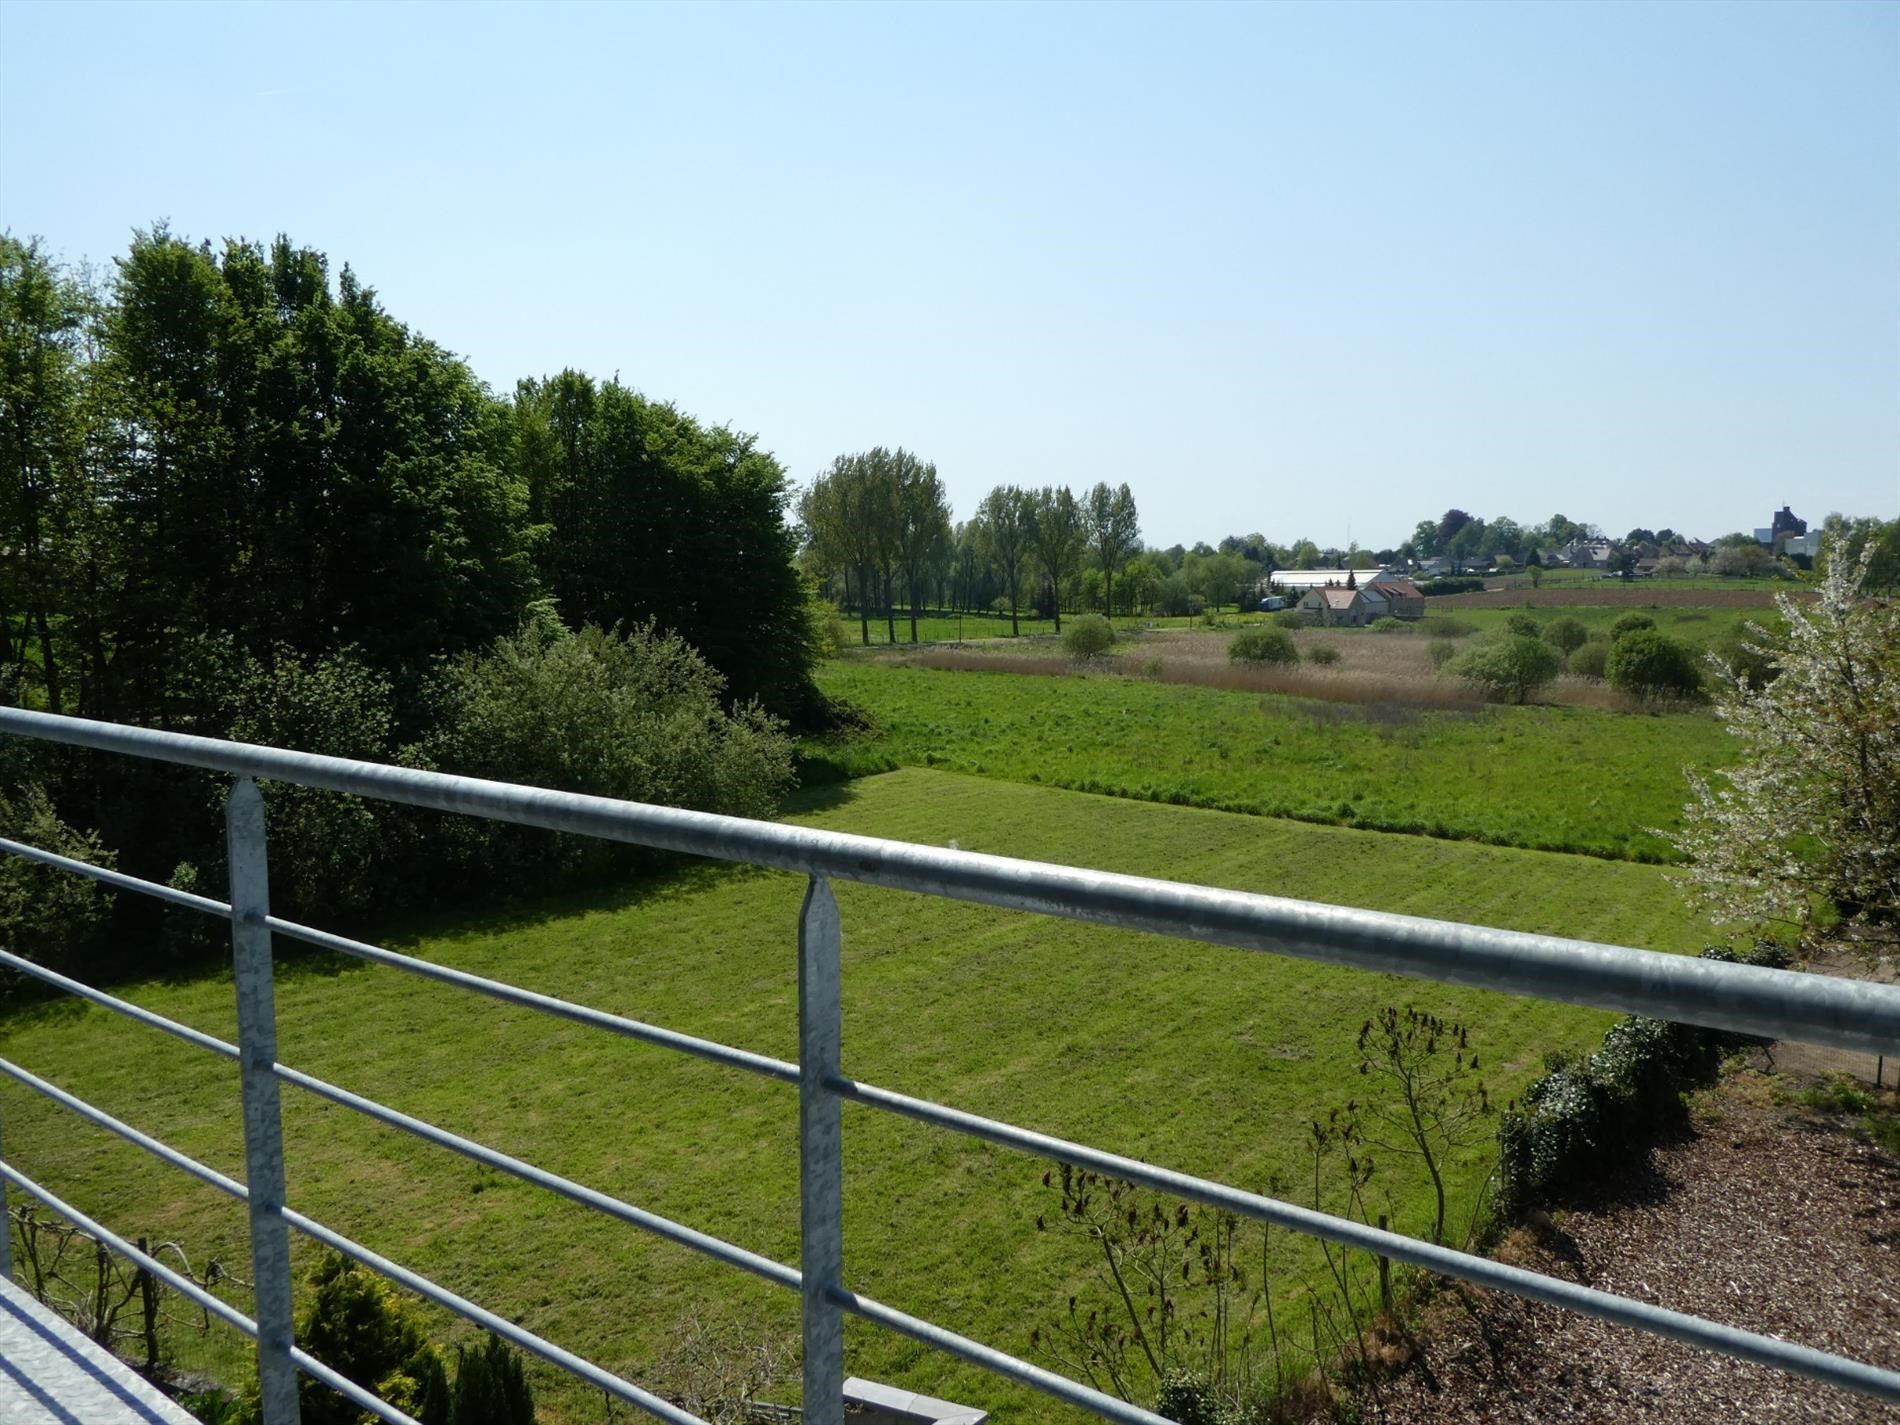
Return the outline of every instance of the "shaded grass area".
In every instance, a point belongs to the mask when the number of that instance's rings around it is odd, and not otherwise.
[[[1706,717],[1633,715],[1579,708],[1493,707],[1470,713],[1375,705],[1362,707],[1115,677],[1062,677],[929,669],[847,659],[822,667],[819,686],[858,705],[875,720],[872,731],[803,743],[808,774],[855,775],[896,766],[924,766],[1139,799],[1366,828],[1649,861],[1670,859],[1671,848],[1647,828],[1674,826],[1685,796],[1682,767],[1721,767],[1734,755],[1722,726]]]
[[[1410,1004],[1469,1023],[1500,1102],[1534,1076],[1546,1051],[1594,1044],[1611,1016],[843,884],[845,1069],[849,1075],[1247,1187],[1300,1167],[1305,1119],[1362,1091],[1351,1053],[1358,1026],[1382,1004]],[[287,957],[277,990],[283,1061],[783,1261],[797,1261],[796,1095],[788,1088],[355,962]],[[1269,821],[910,770],[826,790],[807,824],[1683,952],[1705,937],[1654,867]],[[779,1291],[287,1088],[285,1118],[291,1204],[604,1365],[650,1383],[679,1319],[796,1342],[795,1301]],[[398,942],[423,957],[783,1058],[796,1055],[795,916],[804,885],[792,875],[699,866],[609,893],[550,900]],[[1090,1289],[1087,1244],[1033,1227],[1051,1204],[1036,1161],[855,1108],[846,1111],[847,1275],[852,1287],[1018,1353],[1069,1292]],[[224,1171],[243,1174],[235,1073],[225,1062],[86,1006],[63,1000],[15,1010],[0,1026],[0,1052]],[[178,1238],[203,1255],[245,1260],[241,1209],[11,1084],[0,1084],[8,1158],[121,1231]],[[855,1323],[847,1331],[848,1369],[1025,1419],[1080,1418],[908,1342]],[[229,976],[132,986],[127,997],[214,1034],[235,1034]],[[534,1379],[550,1423],[600,1420],[602,1399],[537,1366]],[[1424,1181],[1394,1162],[1377,1179],[1401,1230],[1420,1232],[1429,1216]],[[1489,1148],[1454,1163],[1455,1219],[1468,1212]],[[1294,1299],[1315,1259],[1288,1250],[1274,1270]]]

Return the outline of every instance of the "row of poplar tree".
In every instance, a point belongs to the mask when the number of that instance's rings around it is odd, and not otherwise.
[[[1067,486],[995,486],[983,499],[973,520],[953,527],[951,510],[935,467],[907,451],[881,448],[837,458],[800,498],[799,511],[809,562],[822,580],[837,580],[845,603],[857,611],[861,641],[868,643],[872,610],[882,610],[888,640],[896,642],[896,612],[900,599],[909,619],[911,641],[918,641],[917,620],[932,587],[951,574],[959,607],[970,607],[979,563],[1018,632],[1018,611],[1026,582],[1036,580],[1059,631],[1064,597],[1087,562],[1103,579],[1103,606],[1113,610],[1115,577],[1141,550],[1138,510],[1130,486],[1098,483],[1079,500]]]

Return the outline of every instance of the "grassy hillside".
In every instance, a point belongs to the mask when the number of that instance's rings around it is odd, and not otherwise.
[[[1146,800],[1515,846],[1644,860],[1668,859],[1671,849],[1647,828],[1673,826],[1686,795],[1681,768],[1721,766],[1733,756],[1730,737],[1707,716],[1661,717],[1569,707],[1493,707],[1470,713],[1355,706],[1120,678],[1049,677],[899,666],[874,660],[840,660],[821,668],[820,685],[862,707],[876,723],[871,733],[807,743],[805,753],[851,773],[895,765],[926,766]]]
[[[1592,1041],[1608,1016],[843,885],[846,1071],[854,1076],[1248,1186],[1299,1167],[1305,1118],[1364,1090],[1349,1066],[1357,1026],[1382,1003],[1411,1003],[1471,1022],[1496,1097],[1517,1091],[1548,1050]],[[780,1259],[797,1260],[795,1097],[788,1089],[381,970],[304,957],[285,965],[278,993],[283,1060]],[[1685,952],[1704,938],[1655,867],[1287,823],[912,770],[841,786],[799,818],[815,825]],[[682,1317],[796,1341],[790,1297],[288,1089],[285,1104],[291,1203],[609,1366],[649,1380]],[[423,956],[774,1055],[795,1057],[794,920],[803,885],[788,875],[702,867],[616,894],[551,902],[393,942]],[[1019,1352],[1059,1300],[1089,1283],[1083,1243],[1033,1226],[1053,1204],[1034,1161],[857,1109],[846,1111],[847,1274],[857,1288]],[[0,1026],[0,1052],[224,1170],[242,1173],[234,1073],[223,1063],[101,1012],[66,1002],[19,1011]],[[243,1263],[243,1217],[231,1204],[11,1085],[0,1085],[8,1157],[107,1222]],[[851,1327],[849,1369],[1032,1419],[1062,1418],[1048,1404],[879,1331]],[[131,998],[216,1034],[234,1034],[231,984],[216,977],[134,986]],[[601,1399],[538,1372],[549,1421],[600,1420]],[[1406,1231],[1421,1227],[1421,1182],[1392,1161],[1376,1179]],[[1289,1289],[1311,1261],[1288,1254],[1275,1267]],[[1477,1159],[1454,1172],[1467,1210]]]

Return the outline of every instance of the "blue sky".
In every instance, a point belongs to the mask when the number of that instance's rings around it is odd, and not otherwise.
[[[1450,506],[1532,522],[1558,511],[1620,533],[1635,523],[1713,535],[1766,523],[1771,508],[1900,515],[1900,5],[720,6],[34,5],[0,4],[0,226],[103,265],[155,219],[192,238],[286,234],[352,265],[400,319],[461,354],[496,388],[571,364],[756,434],[803,481],[843,451],[900,443],[937,462],[961,516],[994,483],[1129,481],[1154,544],[1262,530],[1275,541],[1391,543]]]

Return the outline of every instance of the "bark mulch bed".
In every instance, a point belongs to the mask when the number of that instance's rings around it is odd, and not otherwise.
[[[1774,1080],[1748,1070],[1728,1078],[1697,1105],[1691,1135],[1657,1150],[1613,1202],[1559,1215],[1539,1232],[1520,1230],[1506,1240],[1497,1255],[1530,1268],[1883,1366],[1900,1369],[1900,1163],[1857,1136],[1848,1122],[1779,1102]],[[1423,1331],[1425,1371],[1414,1366],[1359,1397],[1360,1419],[1398,1425],[1673,1422],[1689,1425],[1900,1423],[1899,1407],[1517,1298],[1473,1292],[1479,1323],[1444,1295],[1431,1305]]]

